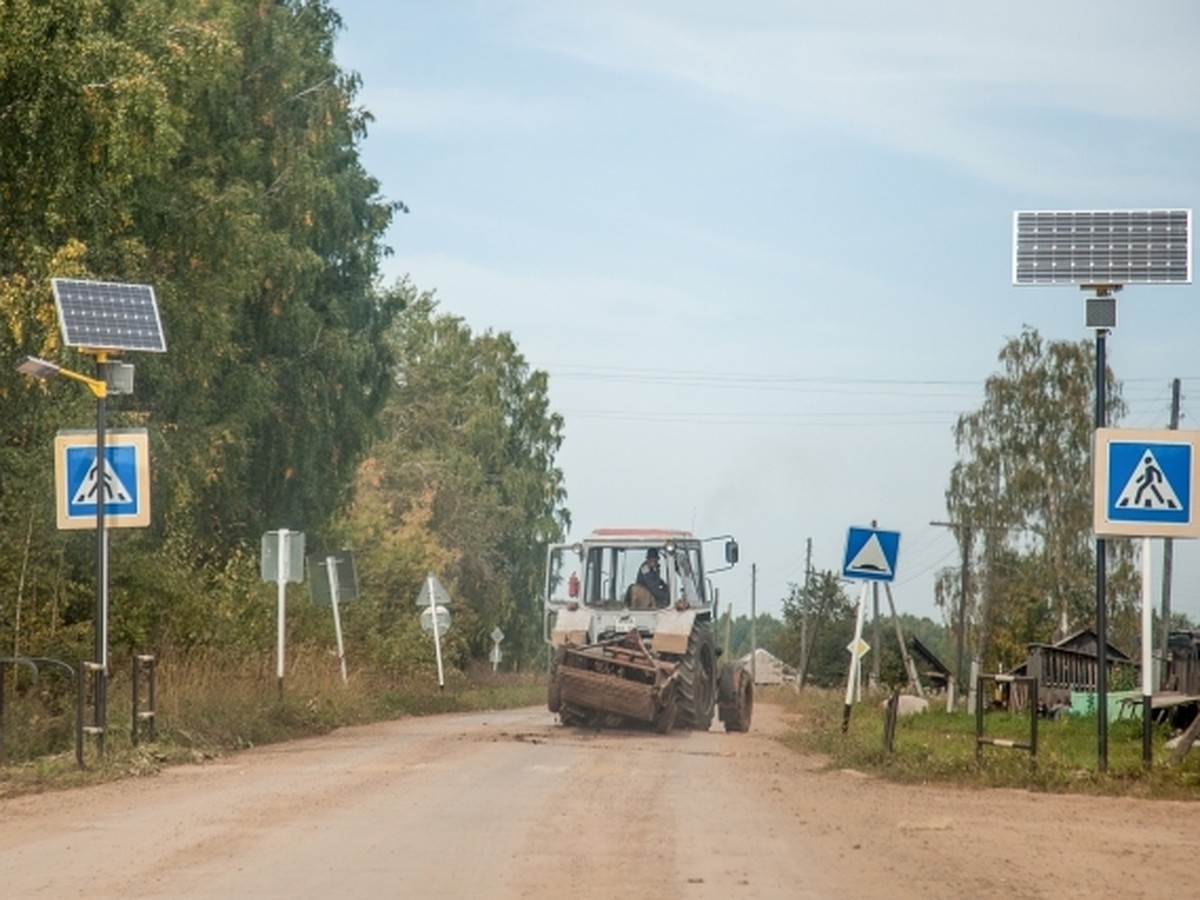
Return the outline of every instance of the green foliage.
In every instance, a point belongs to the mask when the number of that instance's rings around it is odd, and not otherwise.
[[[783,602],[783,627],[769,649],[779,657],[796,665],[804,684],[833,685],[846,680],[848,661],[846,647],[853,640],[856,612],[856,606],[844,592],[838,574],[829,570],[814,572],[805,586],[790,585],[790,594]]]
[[[85,371],[90,361],[61,347],[49,284],[53,276],[145,282],[156,288],[169,352],[137,355],[137,394],[108,399],[108,425],[148,427],[153,461],[152,525],[141,534],[115,533],[111,558],[112,638],[116,647],[261,646],[246,599],[258,590],[250,562],[267,527],[303,528],[317,541],[346,497],[389,390],[394,361],[385,336],[402,298],[375,287],[383,233],[398,206],[384,201],[357,159],[368,116],[353,106],[359,79],[337,68],[332,53],[339,18],[324,0],[182,0],[13,1],[0,7],[0,255],[0,405],[7,427],[0,453],[0,552],[22,564],[0,571],[0,646],[24,653],[90,656],[79,636],[94,615],[95,536],[55,532],[50,442],[58,429],[95,427],[91,395],[66,381],[42,385],[12,371],[19,356],[36,354]]]

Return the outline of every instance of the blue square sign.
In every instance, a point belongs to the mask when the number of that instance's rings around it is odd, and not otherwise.
[[[894,580],[900,533],[870,528],[851,527],[848,533],[843,568],[843,578],[889,582]]]
[[[147,432],[143,429],[115,429],[105,433],[105,466],[98,465],[96,436],[94,432],[71,431],[58,433],[55,442],[55,461],[58,525],[60,529],[95,528],[99,506],[103,503],[106,527],[143,527],[149,524],[149,472]]]
[[[1096,460],[1094,526],[1097,535],[1156,537],[1161,536],[1196,537],[1200,532],[1196,518],[1197,466],[1196,433],[1170,430],[1097,429],[1095,452]]]

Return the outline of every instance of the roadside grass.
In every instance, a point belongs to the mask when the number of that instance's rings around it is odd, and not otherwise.
[[[763,701],[779,703],[793,719],[783,743],[798,751],[824,755],[830,767],[863,770],[898,782],[917,783],[942,782],[977,788],[1002,787],[1054,792],[1095,794],[1183,800],[1200,800],[1200,747],[1192,752],[1178,765],[1171,764],[1171,750],[1163,745],[1174,734],[1168,727],[1156,725],[1152,733],[1152,762],[1148,769],[1143,766],[1143,736],[1141,720],[1122,719],[1108,722],[1107,772],[1100,773],[1098,719],[1090,715],[1037,721],[1037,752],[982,744],[977,751],[975,715],[964,712],[947,712],[933,704],[929,712],[897,718],[890,751],[883,746],[886,720],[883,695],[852,705],[848,729],[843,734],[844,692],[807,688],[800,693],[786,688],[764,693]],[[1031,732],[1029,715],[995,711],[984,714],[983,736],[1029,744]]]
[[[447,669],[444,687],[439,687],[435,671],[419,670],[400,676],[350,669],[344,683],[337,660],[322,648],[291,647],[281,687],[273,659],[251,658],[236,663],[225,656],[195,654],[159,662],[155,680],[156,706],[154,720],[139,719],[139,741],[135,746],[132,729],[134,718],[131,673],[114,672],[108,683],[104,754],[99,753],[94,736],[84,737],[84,768],[78,767],[75,750],[75,706],[70,692],[9,691],[5,698],[4,765],[0,767],[0,797],[102,782],[131,776],[150,775],[166,765],[201,761],[251,747],[326,733],[339,727],[437,713],[523,707],[546,703],[545,673],[494,673],[483,664],[466,673]],[[141,709],[147,709],[145,684],[141,685]]]

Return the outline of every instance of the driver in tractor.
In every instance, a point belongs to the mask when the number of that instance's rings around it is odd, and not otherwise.
[[[639,568],[634,586],[631,590],[631,605],[635,608],[665,608],[670,605],[670,596],[668,586],[661,576],[659,570],[659,552],[655,547],[647,550],[645,559]]]

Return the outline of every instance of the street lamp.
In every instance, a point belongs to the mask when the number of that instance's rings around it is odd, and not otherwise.
[[[105,443],[106,399],[109,394],[130,394],[133,389],[133,366],[109,360],[109,354],[127,351],[166,352],[166,345],[153,287],[147,285],[55,278],[51,281],[64,345],[95,357],[98,377],[93,378],[36,357],[26,356],[17,366],[18,371],[43,380],[59,375],[84,383],[94,395],[97,403],[95,464],[96,470],[97,591],[95,629],[95,664],[97,673],[95,695],[95,730],[103,752],[107,665],[108,547],[106,518],[108,461]]]
[[[15,368],[21,373],[44,380],[48,380],[54,376],[59,375],[82,382],[88,386],[97,398],[105,398],[108,392],[108,383],[104,380],[95,379],[80,373],[70,370],[50,361],[31,356],[25,356]]]
[[[103,488],[106,468],[105,432],[108,385],[106,378],[93,378],[37,357],[26,356],[16,366],[18,372],[44,380],[60,375],[84,383],[96,397],[97,408],[96,429],[96,463],[100,488],[96,506],[97,550],[97,573],[94,632],[94,649],[97,678],[94,723],[101,749],[103,745],[103,732],[106,716],[107,634],[108,579],[107,542]],[[107,365],[105,354],[97,354],[98,374],[106,375]],[[79,674],[82,683],[84,676],[82,669]]]

